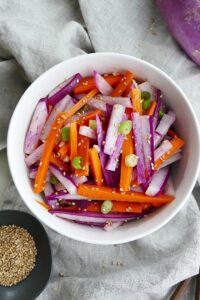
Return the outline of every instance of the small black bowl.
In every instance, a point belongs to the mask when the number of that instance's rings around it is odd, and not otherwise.
[[[14,225],[19,226],[27,230],[32,236],[35,242],[37,250],[36,263],[34,268],[31,272],[28,277],[19,283],[10,287],[5,287],[0,285],[0,300],[20,300],[25,299],[29,300],[34,299],[42,292],[46,285],[49,279],[51,271],[52,261],[51,250],[49,240],[45,230],[41,224],[36,218],[29,214],[21,211],[11,210],[2,210],[0,213],[0,226],[5,225]]]

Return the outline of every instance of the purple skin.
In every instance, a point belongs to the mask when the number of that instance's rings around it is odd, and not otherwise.
[[[49,104],[54,106],[57,103],[67,95],[71,93],[78,84],[82,78],[82,76],[78,73],[74,75],[67,80],[62,83],[52,91],[49,93],[48,98],[48,102]]]
[[[156,0],[157,4],[164,19],[176,40],[190,57],[196,64],[200,65],[200,8],[200,4],[199,0]]]

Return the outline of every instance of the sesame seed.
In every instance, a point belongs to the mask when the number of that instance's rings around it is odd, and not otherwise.
[[[13,225],[9,225],[7,226],[0,226],[0,264],[1,268],[0,277],[0,285],[5,286],[11,286],[17,284],[28,276],[35,266],[37,251],[33,238],[26,229]]]

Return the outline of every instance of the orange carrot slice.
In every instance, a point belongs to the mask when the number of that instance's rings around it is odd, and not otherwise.
[[[87,124],[89,120],[97,118],[96,117],[96,115],[101,116],[102,112],[100,110],[96,110],[91,112],[90,111],[87,115],[80,117],[77,121],[76,119],[77,124],[81,125],[85,125]]]
[[[120,190],[123,191],[129,191],[130,189],[131,180],[132,176],[132,167],[130,167],[126,166],[125,161],[126,156],[130,154],[133,154],[133,132],[131,131],[124,139],[123,145],[122,148],[121,167],[120,182]]]
[[[95,183],[99,186],[103,185],[104,183],[104,181],[102,171],[101,164],[97,150],[95,148],[91,148],[90,150],[89,148],[89,157],[92,170],[93,175],[95,180]]]
[[[95,88],[96,88],[95,82],[93,77],[87,77],[82,79],[73,91],[76,94],[86,93],[90,91]],[[116,75],[108,74],[107,76],[105,75],[103,76],[106,81],[112,86],[114,87],[121,80],[122,76],[123,75],[118,74]]]
[[[83,159],[83,169],[81,170],[75,170],[75,174],[78,176],[88,176],[89,174],[89,151],[88,153],[89,147],[89,142],[90,142],[89,138],[81,135],[78,135],[78,142],[77,155],[82,157]]]
[[[156,101],[151,101],[151,103],[149,108],[146,112],[146,115],[153,116],[153,115],[155,111],[155,109],[157,105]]]
[[[66,112],[64,113],[59,113],[53,123],[45,143],[44,151],[43,152],[40,160],[40,164],[36,175],[34,187],[34,191],[35,193],[39,193],[43,191],[44,190],[44,186],[46,175],[47,173],[50,160],[51,154],[55,145],[55,141],[57,136],[59,135],[59,131],[61,127],[65,124],[66,120],[72,116],[80,109],[92,98],[98,93],[98,89],[94,89],[76,103],[73,107]]]
[[[172,196],[161,194],[155,197],[145,195],[144,193],[138,192],[121,192],[118,190],[110,187],[85,184],[80,184],[78,188],[78,194],[82,196],[85,196],[91,199],[99,200],[103,200],[108,199],[106,200],[125,202],[146,203],[154,203],[158,202],[163,203],[168,203],[175,199],[174,198],[173,196]]]
[[[134,78],[134,74],[132,72],[128,71],[126,71],[124,75],[121,79],[120,81],[114,90],[111,94],[112,97],[116,97],[121,96],[126,89],[127,87],[133,79]]]
[[[59,156],[63,159],[66,158],[64,157],[70,153],[70,143],[68,142],[66,143],[60,148],[59,148],[58,152],[57,152]]]
[[[77,126],[76,122],[72,122],[70,125],[70,160],[72,161],[75,156],[77,156]]]
[[[157,170],[164,162],[165,161],[168,159],[174,154],[183,146],[185,142],[181,139],[175,136],[170,142],[172,144],[172,148],[166,152],[158,159],[156,161],[154,165],[154,169]]]
[[[143,207],[140,203],[136,203],[124,202],[113,201],[113,205],[111,211],[109,212],[115,212],[117,213],[126,212],[133,213],[131,212],[137,213],[141,213],[143,209]],[[92,203],[87,207],[87,211],[92,212],[101,212],[101,203],[94,202],[90,202]]]
[[[50,159],[50,163],[54,164],[56,166],[61,170],[66,171],[70,170],[69,169],[66,163],[61,159],[57,156],[56,157],[55,153],[52,153]]]
[[[141,116],[143,112],[141,100],[141,91],[137,88],[133,89],[131,91],[131,98],[133,107],[133,111],[136,112],[138,112]]]

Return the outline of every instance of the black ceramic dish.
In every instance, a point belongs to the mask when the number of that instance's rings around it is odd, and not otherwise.
[[[35,242],[37,250],[37,254],[35,267],[27,278],[16,285],[9,287],[4,287],[0,285],[0,300],[24,300],[22,299],[30,300],[35,299],[42,292],[46,285],[49,279],[51,271],[52,259],[51,255],[51,251],[48,237],[42,225],[36,218],[29,214],[24,212],[13,210],[4,210],[0,212],[0,226],[5,225],[10,225],[14,224],[26,229],[32,236]]]

